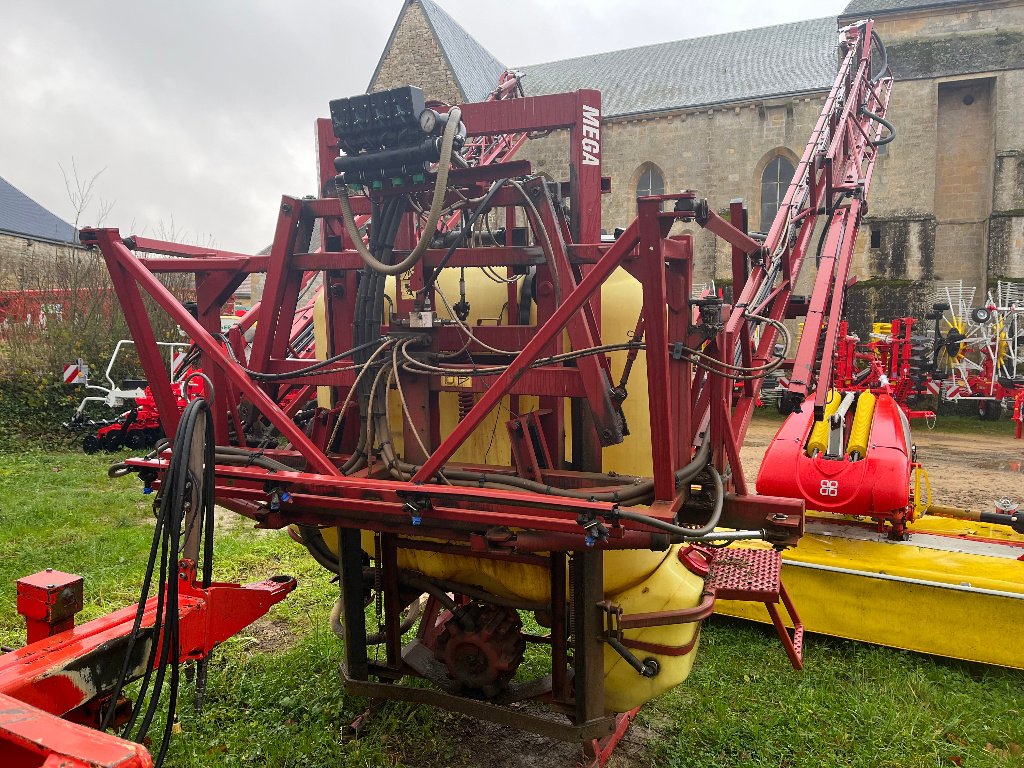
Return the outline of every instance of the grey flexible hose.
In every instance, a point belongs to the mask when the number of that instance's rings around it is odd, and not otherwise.
[[[617,514],[620,518],[636,522],[689,539],[700,539],[714,531],[720,521],[724,503],[724,486],[721,476],[713,467],[707,467],[715,486],[715,503],[708,521],[703,525],[697,528],[676,525],[648,515],[627,510],[618,510]]]
[[[377,259],[363,243],[355,222],[348,195],[347,185],[341,183],[337,184],[343,220],[347,233],[355,249],[368,267],[381,274],[394,276],[405,273],[420,260],[433,239],[441,213],[446,192],[454,142],[461,119],[461,110],[457,107],[452,107],[448,114],[448,119],[443,137],[434,192],[428,217],[422,236],[414,248],[404,260],[396,264],[386,264]]]

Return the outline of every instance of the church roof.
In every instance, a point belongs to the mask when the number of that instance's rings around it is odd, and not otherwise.
[[[856,15],[860,17],[871,14],[886,13],[891,13],[945,6],[953,6],[963,1],[961,0],[852,0],[843,11],[843,17]]]
[[[468,102],[482,101],[496,88],[500,77],[507,68],[496,59],[446,12],[432,0],[420,0],[425,15],[437,38],[441,48],[447,59],[456,81]]]
[[[418,0],[428,24],[432,30],[456,83],[468,102],[482,101],[497,87],[499,79],[507,68],[494,57],[459,24],[433,0]],[[393,43],[407,11],[417,0],[406,0],[370,81],[372,86],[378,75],[385,58]]]
[[[523,74],[523,87],[527,95],[540,95],[594,87],[602,92],[602,111],[606,117],[645,113],[828,90],[836,77],[838,36],[835,16],[633,48],[518,68]]]
[[[33,200],[0,176],[0,232],[22,236],[36,240],[65,243],[74,243],[77,237],[74,227],[61,219]]]

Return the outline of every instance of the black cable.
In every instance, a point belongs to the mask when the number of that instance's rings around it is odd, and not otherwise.
[[[494,195],[509,179],[504,178],[495,181],[484,196],[480,203],[470,216],[463,221],[463,225],[458,235],[438,264],[432,271],[429,277],[425,280],[424,285],[418,292],[421,296],[426,296],[433,287],[437,279],[457,248],[461,246],[472,229],[478,217],[488,208],[490,201]],[[510,235],[506,234],[506,243],[510,239]]]
[[[212,582],[215,458],[212,420],[207,400],[198,398],[188,403],[183,412],[157,502],[157,519],[139,603],[121,671],[102,721],[102,728],[109,727],[120,695],[128,681],[131,663],[140,633],[142,617],[146,609],[159,553],[159,572],[154,622],[149,631],[151,643],[136,705],[124,730],[124,735],[140,743],[144,740],[157,711],[165,681],[169,681],[169,703],[162,738],[154,764],[160,767],[166,756],[175,720],[180,678],[180,644],[178,599],[179,577],[178,570],[184,513],[196,480],[188,465],[200,414],[206,414],[203,459],[203,482],[199,509],[194,510],[196,520],[200,520],[202,585],[207,588]],[[143,711],[147,693],[149,698]]]

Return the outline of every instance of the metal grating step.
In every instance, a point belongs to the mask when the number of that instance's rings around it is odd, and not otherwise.
[[[708,590],[714,590],[717,599],[776,603],[780,600],[782,554],[774,550],[728,549],[717,553],[712,563],[707,585]]]

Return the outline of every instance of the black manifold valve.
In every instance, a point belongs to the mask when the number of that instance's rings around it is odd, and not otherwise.
[[[335,167],[347,184],[372,184],[377,188],[384,186],[401,186],[424,181],[427,164],[439,161],[443,135],[448,116],[426,108],[423,90],[414,86],[403,87],[331,101],[330,106],[333,131],[344,154],[335,159]],[[465,142],[465,128],[461,125],[454,144],[454,151],[459,151]]]

